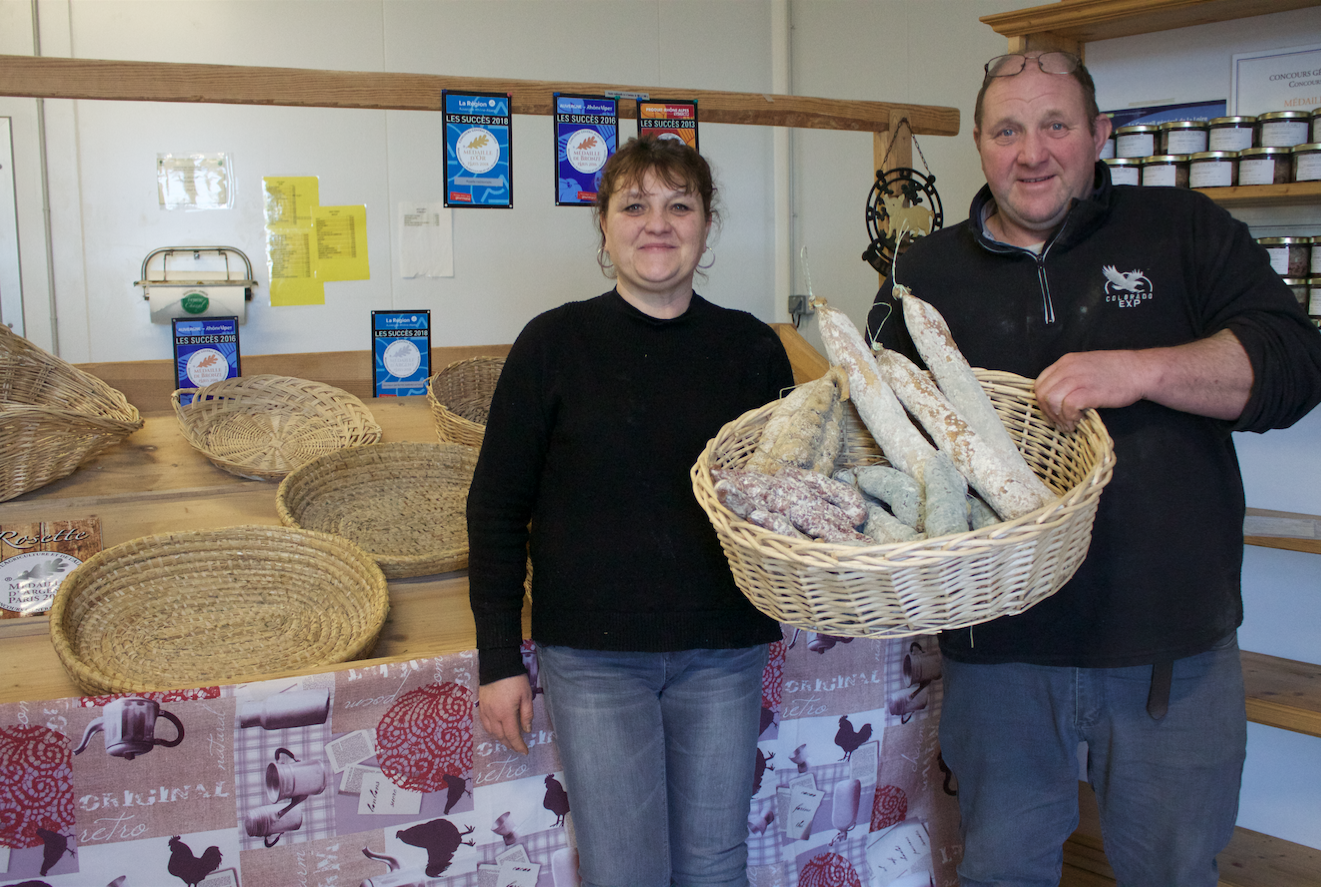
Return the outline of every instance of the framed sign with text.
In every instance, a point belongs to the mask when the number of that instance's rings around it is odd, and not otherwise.
[[[1308,111],[1321,106],[1321,43],[1303,46],[1236,54],[1232,56],[1231,90],[1227,112],[1232,115],[1257,115],[1274,111]]]
[[[461,93],[445,90],[442,94],[442,109],[445,138],[445,206],[512,208],[512,144],[510,95],[503,93]]]

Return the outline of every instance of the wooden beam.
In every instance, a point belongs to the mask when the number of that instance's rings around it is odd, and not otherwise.
[[[1030,35],[1052,35],[1056,38],[1068,38],[1081,43],[1267,14],[1319,5],[1319,0],[1070,0],[980,17],[981,21],[1003,36],[1012,38]]]
[[[614,91],[697,99],[702,122],[879,132],[887,130],[894,115],[907,116],[913,130],[920,134],[954,136],[959,132],[959,110],[952,107],[618,84],[563,82],[376,72],[362,72],[203,64],[119,61],[0,55],[0,95],[21,97],[235,104],[389,110],[440,111],[442,89],[510,93],[513,114],[551,115],[554,92],[601,94]],[[636,101],[621,98],[620,113],[624,118],[635,114]]]
[[[777,332],[790,360],[793,371],[795,385],[800,385],[821,377],[829,370],[830,365],[828,359],[815,349],[792,324],[782,323],[773,323],[772,327]]]

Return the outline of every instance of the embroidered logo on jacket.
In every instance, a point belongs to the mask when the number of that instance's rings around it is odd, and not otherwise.
[[[1134,270],[1127,272],[1120,272],[1113,266],[1106,266],[1101,270],[1105,278],[1106,302],[1116,303],[1119,308],[1136,307],[1144,301],[1152,298],[1152,283],[1141,270]]]

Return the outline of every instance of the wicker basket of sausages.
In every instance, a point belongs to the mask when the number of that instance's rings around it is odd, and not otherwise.
[[[919,535],[909,541],[877,542],[848,527],[826,542],[788,528],[777,532],[764,513],[733,507],[720,477],[755,473],[746,468],[763,456],[765,433],[783,399],[749,412],[724,426],[707,445],[691,472],[695,495],[713,524],[740,589],[759,610],[784,623],[834,636],[883,638],[908,636],[964,627],[1023,611],[1054,593],[1073,575],[1088,550],[1097,504],[1114,466],[1113,444],[1096,412],[1087,410],[1073,432],[1058,431],[1042,414],[1033,395],[1033,381],[1010,373],[977,369],[972,372],[1027,467],[1043,485],[1041,498],[1015,506],[996,500],[996,510],[1013,515],[1007,519],[995,515],[975,529]],[[838,449],[827,456],[831,467],[860,477],[869,467],[903,463],[900,447],[883,451],[864,418],[874,408],[851,378],[852,398],[839,401]],[[934,470],[928,469],[927,487],[935,486]],[[805,473],[791,466],[780,473]]]

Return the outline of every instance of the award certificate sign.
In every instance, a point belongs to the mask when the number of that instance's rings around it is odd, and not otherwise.
[[[425,395],[426,382],[430,375],[430,310],[410,311],[392,311],[378,310],[372,312],[372,328],[374,359],[374,397]]]
[[[238,317],[205,317],[196,319],[172,318],[177,388],[199,388],[229,378],[241,376],[240,364]],[[181,395],[180,402],[185,405],[192,402],[192,395]]]
[[[590,206],[595,202],[604,164],[617,149],[618,131],[617,99],[601,96],[576,96],[556,93],[554,97],[554,124],[556,143],[556,206]]]
[[[1309,111],[1321,105],[1321,43],[1302,46],[1236,54],[1232,58],[1229,113],[1235,115],[1255,115],[1275,111]]]
[[[445,206],[512,208],[511,127],[511,98],[505,93],[461,93],[444,90],[442,100],[445,140]]]
[[[638,101],[638,138],[649,137],[674,138],[683,141],[695,150],[699,151],[697,101],[658,100]]]

